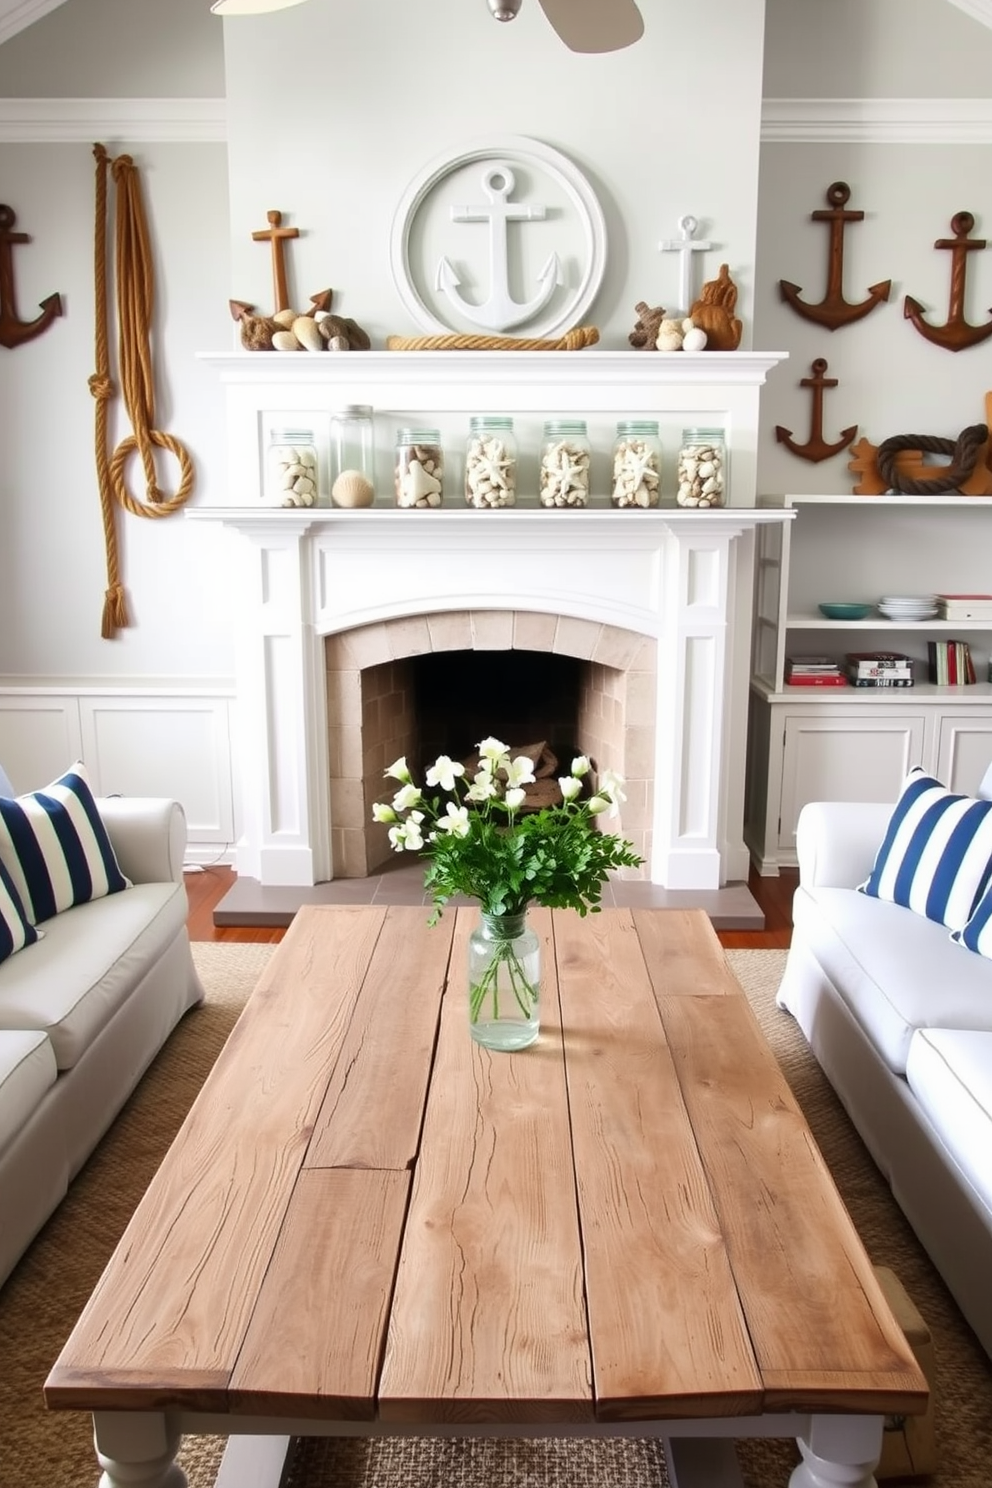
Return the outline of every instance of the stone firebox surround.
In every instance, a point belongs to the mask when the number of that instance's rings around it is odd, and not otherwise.
[[[227,391],[230,505],[186,509],[188,518],[222,523],[240,536],[231,546],[237,657],[238,873],[264,885],[305,887],[366,872],[372,859],[363,823],[373,782],[381,794],[384,740],[362,737],[363,673],[432,650],[542,649],[590,662],[583,729],[591,729],[600,765],[621,769],[632,785],[620,824],[647,858],[644,877],[673,890],[710,890],[747,877],[748,855],[743,842],[743,790],[755,526],[784,518],[781,510],[754,506],[759,387],[780,353],[369,353],[315,356],[237,353],[213,358]],[[470,413],[480,410],[508,411],[525,431],[543,416],[572,411],[587,418],[596,448],[622,417],[658,416],[670,471],[683,425],[717,423],[728,431],[731,506],[706,512],[678,509],[670,499],[652,511],[615,511],[595,484],[588,508],[546,512],[522,486],[517,507],[485,513],[457,506],[457,483],[439,511],[396,510],[390,484],[393,425],[431,414],[448,449],[463,443]],[[376,505],[363,510],[265,508],[260,503],[264,428],[295,410],[327,410],[351,401],[372,403],[377,421]],[[609,712],[609,730],[593,719]]]

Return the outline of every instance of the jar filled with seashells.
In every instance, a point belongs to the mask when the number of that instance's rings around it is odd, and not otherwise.
[[[585,507],[589,502],[591,451],[585,420],[571,419],[555,419],[545,422],[540,458],[539,479],[539,499],[542,506],[560,508]]]
[[[612,505],[617,508],[649,508],[658,505],[662,463],[662,454],[658,422],[654,420],[629,420],[618,422],[615,442],[613,448],[613,466]]]
[[[407,427],[397,430],[395,453],[395,500],[397,506],[414,509],[428,509],[441,507],[443,499],[444,456],[438,429],[431,428]]]
[[[467,505],[479,509],[501,508],[514,505],[516,500],[517,468],[517,448],[512,418],[498,415],[478,415],[471,418],[465,460],[465,500]]]
[[[706,509],[724,506],[726,497],[726,444],[723,428],[690,427],[683,430],[677,468],[677,504],[683,507]]]
[[[284,507],[311,507],[321,504],[322,495],[319,478],[319,466],[313,431],[302,427],[272,428],[267,446],[264,470],[264,499],[266,505]]]

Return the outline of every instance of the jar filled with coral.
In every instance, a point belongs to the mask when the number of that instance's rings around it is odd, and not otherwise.
[[[444,458],[438,429],[406,427],[397,431],[395,462],[395,495],[396,505],[403,508],[422,509],[439,508],[443,503]]]

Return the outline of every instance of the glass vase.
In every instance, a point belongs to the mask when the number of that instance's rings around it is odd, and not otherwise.
[[[526,1048],[537,1039],[540,1025],[539,1004],[541,961],[540,940],[527,924],[526,915],[495,915],[482,912],[480,922],[470,935],[468,965],[469,1003],[469,1023],[472,1039],[491,1050],[510,1051]]]

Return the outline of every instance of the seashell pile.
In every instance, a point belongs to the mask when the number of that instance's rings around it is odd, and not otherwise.
[[[272,446],[269,451],[270,470],[272,475],[270,504],[285,507],[309,507],[315,504],[317,497],[317,458],[312,449],[285,444]]]
[[[658,503],[660,476],[656,450],[642,437],[634,435],[618,439],[614,449],[612,502],[617,508],[636,507],[646,508]]]
[[[677,503],[685,507],[708,508],[724,505],[724,450],[715,444],[705,443],[691,443],[683,446],[678,457],[677,476],[678,480]]]
[[[553,441],[545,444],[541,458],[539,476],[539,498],[542,505],[548,507],[576,507],[586,505],[589,497],[590,479],[590,456],[588,450],[567,440]]]
[[[416,443],[398,446],[395,470],[395,493],[397,506],[407,508],[436,508],[442,505],[443,451],[439,445]]]
[[[465,474],[465,499],[467,504],[476,508],[497,508],[515,505],[516,495],[516,458],[504,440],[492,434],[471,436],[467,447]]]

